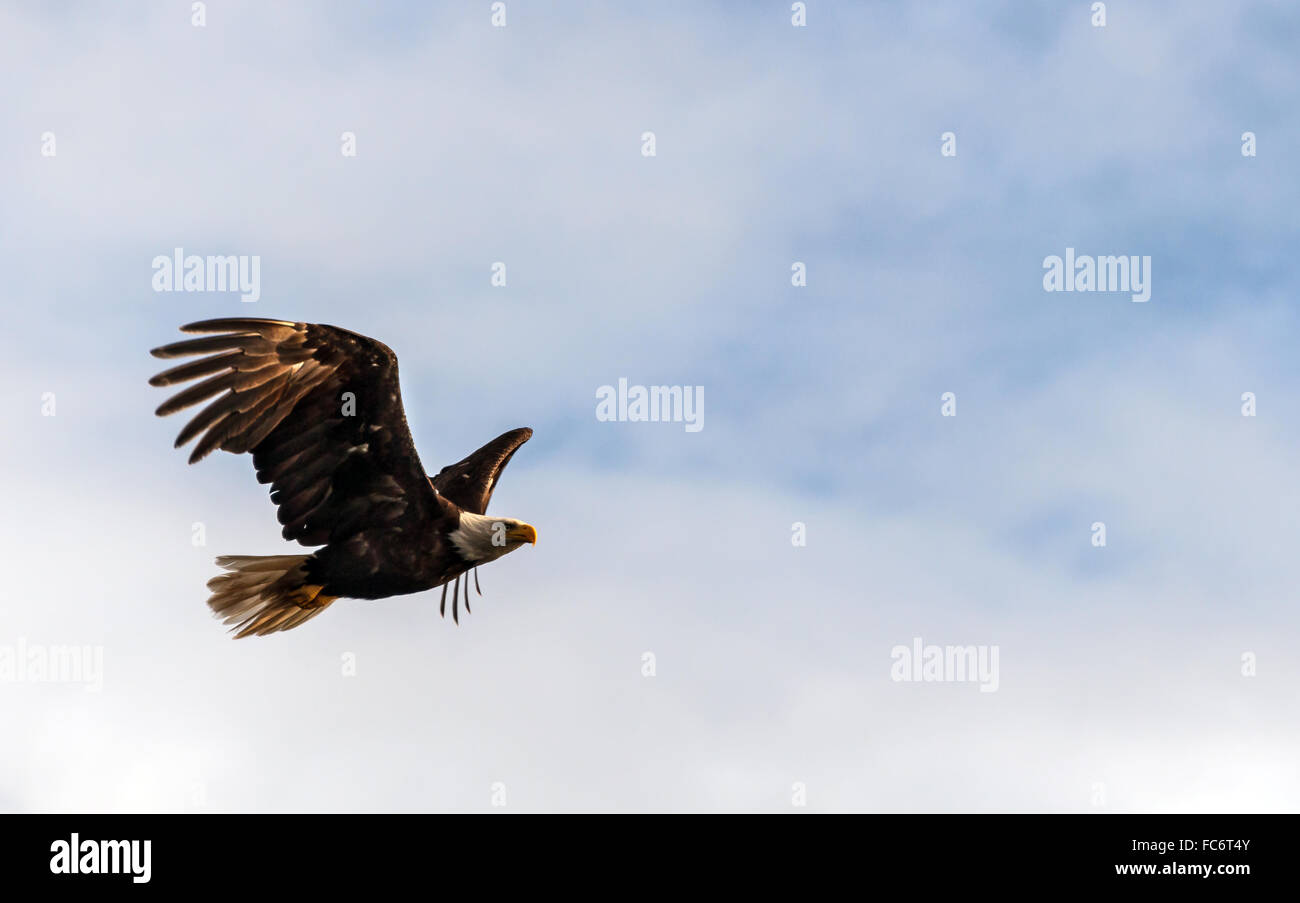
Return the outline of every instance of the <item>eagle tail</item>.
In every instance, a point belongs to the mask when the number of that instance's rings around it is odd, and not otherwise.
[[[216,563],[227,571],[210,580],[206,586],[213,592],[207,603],[212,611],[234,630],[236,639],[251,635],[263,635],[296,627],[318,614],[339,597],[322,595],[323,586],[308,583],[307,569],[308,555],[254,556],[217,556]]]

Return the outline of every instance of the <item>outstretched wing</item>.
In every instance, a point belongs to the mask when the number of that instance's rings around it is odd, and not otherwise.
[[[161,417],[207,401],[176,438],[177,448],[198,437],[190,464],[218,449],[236,453],[252,452],[259,482],[269,483],[284,537],[310,546],[331,543],[365,530],[394,526],[408,517],[423,521],[438,510],[438,502],[419,461],[401,404],[396,356],[387,346],[370,338],[332,326],[287,321],[245,318],[208,320],[181,327],[184,332],[211,335],[153,349],[156,358],[207,355],[151,378],[151,385],[166,386],[206,377],[157,408]]]
[[[461,461],[443,468],[430,482],[439,493],[461,508],[477,514],[485,514],[490,498],[503,470],[517,449],[531,438],[533,430],[529,428],[518,428],[501,435],[474,452]]]

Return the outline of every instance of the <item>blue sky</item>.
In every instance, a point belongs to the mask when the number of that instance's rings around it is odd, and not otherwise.
[[[217,3],[196,29],[184,4],[0,9],[0,259],[9,287],[0,386],[12,429],[0,452],[12,514],[0,528],[10,578],[0,590],[0,643],[101,644],[104,689],[0,682],[0,699],[20,741],[0,750],[0,810],[485,811],[502,783],[512,810],[791,810],[791,786],[805,784],[809,811],[1229,811],[1297,808],[1297,540],[1295,314],[1300,83],[1294,51],[1300,17],[1291,4],[1108,3],[1106,27],[1092,27],[1088,3],[810,4],[807,28],[791,28],[788,4],[571,5],[565,11],[509,2],[506,28],[491,27],[489,5],[381,5],[348,13],[329,5]],[[249,461],[222,454],[191,468],[170,446],[180,423],[155,419],[149,350],[190,320],[243,314],[335,323],[385,340],[400,355],[405,405],[425,466],[435,470],[515,425],[537,429],[504,476],[492,510],[537,524],[541,542],[482,570],[485,598],[458,629],[436,617],[437,593],[337,606],[299,631],[232,644],[202,605],[214,555],[286,551]],[[932,643],[1000,646],[1000,689],[892,682],[890,648],[919,636]],[[261,256],[262,295],[153,293],[151,259],[173,250]],[[1043,258],[1066,251],[1151,256],[1153,296],[1043,292]],[[704,428],[596,420],[595,391],[618,381],[704,386]],[[808,286],[790,286],[791,262],[807,263]],[[494,261],[508,264],[508,286],[489,284]],[[957,394],[957,417],[940,416],[942,393]],[[341,132],[357,134],[357,156],[340,154]],[[1242,392],[1256,393],[1258,416],[1241,416]],[[641,156],[642,132],[656,132],[656,157]],[[1258,156],[1242,156],[1242,132],[1256,133]],[[807,547],[791,545],[792,523],[807,524]]]

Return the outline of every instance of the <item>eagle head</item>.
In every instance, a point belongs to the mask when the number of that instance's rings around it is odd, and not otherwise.
[[[458,526],[449,533],[449,538],[463,557],[476,565],[493,560],[526,544],[536,544],[537,532],[533,526],[515,518],[480,515],[465,511],[460,511]]]

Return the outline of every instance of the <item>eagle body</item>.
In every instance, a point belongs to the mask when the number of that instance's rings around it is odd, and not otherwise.
[[[201,321],[182,327],[183,332],[207,335],[152,350],[157,358],[202,356],[155,376],[150,383],[159,387],[201,379],[157,408],[160,417],[206,402],[176,438],[177,447],[198,438],[189,460],[193,464],[215,450],[251,454],[258,481],[269,485],[284,539],[322,548],[310,555],[222,556],[216,561],[228,571],[209,582],[211,608],[243,636],[289,629],[309,619],[337,598],[377,599],[436,588],[454,581],[453,618],[458,622],[460,580],[468,571],[536,539],[536,529],[516,519],[486,517],[487,504],[506,463],[533,432],[527,428],[510,430],[430,479],[419,461],[401,402],[396,355],[382,342],[338,327],[281,320],[244,318]]]

